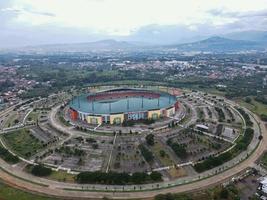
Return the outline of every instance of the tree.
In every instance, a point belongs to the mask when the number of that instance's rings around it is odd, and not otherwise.
[[[166,194],[160,194],[156,196],[155,195],[155,200],[191,200],[193,199],[188,196],[189,195],[181,194],[174,194],[168,193]]]
[[[137,172],[133,173],[133,174],[131,178],[133,183],[138,184],[145,182],[145,180],[149,179],[148,178],[148,175],[146,173],[142,172]]]
[[[151,180],[156,181],[161,181],[162,179],[162,174],[158,172],[153,171],[150,175]]]
[[[93,143],[92,146],[93,149],[98,149],[98,144],[97,143]]]
[[[265,114],[261,114],[260,116],[261,120],[267,122],[267,115]]]
[[[152,162],[154,159],[154,157],[151,151],[148,150],[145,146],[141,144],[140,146],[139,144],[139,148],[140,150],[142,155],[147,162]]]
[[[146,143],[151,146],[153,146],[155,142],[154,139],[154,135],[152,134],[148,134],[145,139],[146,139]]]
[[[160,150],[159,153],[161,157],[165,157],[166,153],[164,150]]]
[[[84,159],[80,158],[77,164],[81,166],[82,164],[83,166],[83,160]]]
[[[220,193],[220,197],[223,199],[228,199],[229,193],[227,189],[225,188],[223,188]]]
[[[36,165],[32,168],[31,173],[36,176],[47,176],[51,174],[52,172],[52,170],[51,169],[44,166],[40,164],[38,165]]]
[[[245,100],[246,103],[251,103],[251,101],[252,101],[250,97],[246,97]]]

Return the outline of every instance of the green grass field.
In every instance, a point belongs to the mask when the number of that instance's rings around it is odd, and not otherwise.
[[[30,133],[29,129],[22,129],[3,135],[4,143],[5,141],[6,145],[10,147],[14,152],[23,157],[29,158],[41,149],[43,148],[42,143],[37,139],[30,135]]]
[[[153,152],[164,166],[169,166],[174,164],[174,163],[171,159],[167,153],[168,153],[167,150],[166,152],[165,150],[166,154],[163,158],[160,154],[160,151],[165,149],[167,147],[164,147],[161,143],[157,142],[152,146],[151,145],[151,150],[152,148]]]
[[[52,173],[47,177],[46,178],[53,180],[59,181],[62,182],[71,182],[71,183],[75,182],[75,175],[71,174],[66,173],[68,172],[62,171],[58,170],[60,171],[52,171]]]
[[[28,115],[27,119],[28,121],[32,121],[36,122],[40,113],[40,111],[33,111]]]
[[[203,89],[198,89],[201,90],[204,92],[206,92],[214,95],[223,96],[227,93],[226,92],[218,90],[219,89],[213,88],[207,88]]]
[[[0,199],[3,200],[59,200],[59,199],[47,197],[37,195],[22,191],[11,187],[6,185],[1,181],[0,182]]]
[[[48,179],[57,181],[62,182],[67,182],[74,183],[75,181],[76,175],[67,173],[66,171],[61,170],[57,171],[52,171],[52,173],[48,176],[44,177]],[[25,172],[30,173],[31,173],[32,169],[33,169],[33,165],[27,165],[24,169]]]
[[[267,115],[267,105],[264,104],[257,101],[255,101],[252,97],[252,101],[249,103],[245,102],[244,99],[239,99],[241,98],[237,99],[236,98],[236,102],[240,105],[247,108],[248,109],[255,113],[259,115],[263,114]]]
[[[15,125],[15,121],[18,117],[18,114],[13,112],[12,111],[11,115],[10,115],[5,123],[4,127],[7,128]]]
[[[61,113],[58,115],[58,120],[63,124],[66,126],[71,126],[71,124],[65,120]]]
[[[262,157],[260,163],[261,161],[261,164],[265,167],[263,168],[267,169],[267,152],[265,152]]]

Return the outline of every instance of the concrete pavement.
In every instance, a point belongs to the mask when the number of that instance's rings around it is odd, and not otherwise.
[[[61,183],[33,176],[24,172],[13,171],[11,166],[0,160],[1,167],[4,168],[0,172],[0,177],[5,181],[13,186],[29,191],[56,196],[67,198],[76,199],[87,198],[96,199],[106,197],[116,199],[145,198],[150,198],[158,194],[171,192],[175,193],[193,191],[203,189],[223,182],[230,179],[237,174],[245,170],[249,167],[253,167],[255,162],[266,149],[267,145],[267,133],[266,128],[263,122],[261,122],[259,118],[253,114],[254,117],[259,123],[260,128],[255,127],[255,135],[247,151],[242,153],[234,159],[224,164],[224,165],[194,176],[190,180],[183,178],[172,181],[152,184],[124,186],[96,185],[82,185],[67,183]],[[262,141],[258,141],[258,137],[261,133],[263,137]],[[225,168],[234,165],[230,170],[222,171]],[[255,152],[253,146],[260,142]],[[247,159],[247,154],[252,152],[252,153]],[[34,183],[24,180],[30,180],[36,182]],[[49,187],[41,186],[42,183]],[[13,172],[17,177],[11,175]],[[206,177],[205,179],[199,180],[199,178],[203,178]],[[88,191],[90,190],[99,190],[97,191]],[[109,190],[109,192],[105,192],[105,190]],[[216,174],[216,171],[221,173]]]

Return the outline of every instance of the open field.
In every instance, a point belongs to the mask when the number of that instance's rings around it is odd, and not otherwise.
[[[172,168],[168,170],[168,172],[172,178],[177,178],[182,177],[187,175],[185,170],[182,168]]]
[[[5,126],[3,127],[7,128],[15,125],[15,121],[18,117],[18,114],[16,113],[12,113],[8,118],[6,122],[5,121]]]
[[[40,113],[40,111],[33,111],[28,115],[27,119],[28,121],[32,121],[36,122]]]
[[[265,152],[261,158],[260,162],[263,166],[263,167],[267,169],[267,152]]]
[[[63,171],[52,171],[52,172],[47,178],[49,179],[58,181],[63,182],[69,182],[73,183],[75,180],[75,175],[69,174],[67,172]]]
[[[267,105],[264,105],[264,104],[257,101],[255,101],[252,97],[252,101],[249,103],[245,102],[244,100],[239,98],[239,99],[236,100],[240,105],[245,107],[255,113],[259,115],[263,114],[267,115]]]
[[[59,200],[58,198],[54,198],[46,197],[34,194],[33,194],[19,190],[15,188],[9,187],[11,186],[6,185],[0,181],[0,199],[3,200]]]
[[[166,147],[165,147],[159,142],[157,142],[151,147],[154,153],[163,165],[164,166],[169,166],[174,164],[174,163],[171,159],[168,154],[169,153],[165,151]],[[166,155],[162,156],[160,155],[160,151],[161,151],[164,150],[165,154]]]
[[[4,135],[3,138],[6,144],[19,155],[23,156],[24,157],[30,157],[39,151],[39,150],[43,148],[42,144],[40,141],[30,134],[30,131],[27,129],[20,129],[22,130],[15,131]]]
[[[225,91],[221,91],[215,88],[206,88],[202,91],[212,94],[222,96],[223,96],[227,93]]]

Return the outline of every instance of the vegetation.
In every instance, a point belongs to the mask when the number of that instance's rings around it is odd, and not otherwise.
[[[257,97],[253,98],[250,98],[253,100],[249,103],[247,103],[241,99],[242,98],[237,99],[237,101],[241,106],[245,107],[255,113],[261,117],[262,116],[264,121],[264,116],[266,116],[267,114],[267,104],[265,104],[261,101],[256,101]]]
[[[15,125],[19,122],[17,118],[18,118],[18,114],[13,112],[11,112],[6,122],[5,121],[5,126],[4,127],[6,128],[11,127]]]
[[[230,186],[222,187],[219,186],[212,189],[192,193],[188,194],[176,194],[170,193],[157,195],[154,199],[155,200],[212,200],[224,200],[222,199],[229,200],[236,200],[240,199],[238,189],[233,185],[228,185]]]
[[[254,131],[253,129],[249,128],[247,128],[244,133],[244,136],[239,140],[238,140],[236,145],[235,148],[236,149],[239,151],[243,151],[247,149],[247,147],[250,143],[253,137]]]
[[[44,166],[40,164],[38,165],[33,166],[32,170],[31,171],[31,172],[33,175],[42,177],[45,176],[49,176],[52,172],[52,170],[51,169]]]
[[[204,115],[205,117],[204,112],[201,108],[198,107],[196,108],[197,112],[198,120],[203,121],[204,119]]]
[[[63,146],[54,150],[57,152],[62,153],[63,153],[67,155],[79,156],[83,156],[85,155],[85,151],[81,149],[76,148],[72,148],[68,146]]]
[[[155,142],[154,139],[154,135],[152,134],[148,134],[145,139],[146,139],[146,143],[151,146],[153,146]]]
[[[28,121],[31,121],[36,122],[38,120],[39,112],[40,111],[34,110],[31,112],[30,113],[27,118]]]
[[[247,126],[252,126],[253,124],[253,123],[250,119],[249,115],[241,108],[237,108],[237,109],[241,114],[243,117],[245,121]]]
[[[64,182],[69,182],[73,183],[75,180],[76,175],[71,174],[66,172],[66,171],[59,170],[57,171],[52,171],[52,173],[45,178],[47,178],[53,180]]]
[[[263,95],[257,95],[259,96],[255,97],[255,100],[264,104],[267,105],[267,98]]]
[[[223,163],[228,161],[232,158],[232,154],[229,152],[225,152],[227,153],[224,153],[216,157],[214,156],[210,156],[209,158],[202,162],[198,163],[195,165],[194,166],[195,170],[200,173],[201,172],[208,170],[223,164]]]
[[[118,184],[122,185],[131,184],[139,184],[151,182],[157,182],[162,181],[162,175],[158,172],[152,172],[150,175],[146,173],[142,172],[138,172],[134,173],[131,175],[127,173],[107,172],[109,173],[101,172],[82,172],[77,175],[76,181],[82,184],[89,183],[93,184],[97,183],[106,184],[113,184],[117,185]]]
[[[267,152],[265,152],[262,157],[260,163],[261,161],[261,163],[264,167],[265,168],[267,169]]]
[[[166,193],[168,194],[162,194],[155,196],[154,200],[192,200],[192,199],[189,195],[181,194],[182,195],[178,194]]]
[[[29,129],[21,129],[13,132],[8,133],[3,136],[5,143],[16,153],[24,157],[28,158],[35,154],[36,153],[41,149],[43,148],[43,144],[36,138],[30,133]]]
[[[260,116],[261,120],[267,122],[267,115],[265,114],[261,114]]]
[[[224,108],[227,112],[229,116],[230,117],[232,122],[236,121],[235,120],[234,114],[232,112],[229,107],[225,106]]]
[[[14,164],[19,162],[19,158],[18,157],[13,155],[6,149],[0,146],[0,157],[7,162],[11,164]]]
[[[222,109],[218,107],[215,107],[215,109],[218,114],[219,118],[219,122],[221,122],[225,120],[225,115]]]
[[[62,115],[63,114],[59,114],[58,118],[62,124],[64,124],[66,126],[70,126],[70,123],[67,121],[65,119]]]
[[[14,86],[15,84],[11,81],[7,79],[5,81],[1,82],[0,83],[0,90],[1,92],[5,92],[8,91],[9,88]]]
[[[140,146],[139,144],[139,148],[140,150],[142,155],[146,161],[150,163],[151,162],[154,160],[154,157],[151,151],[148,150],[145,146],[141,144]]]
[[[245,100],[246,103],[251,103],[252,99],[250,97],[246,97]]]
[[[181,145],[177,143],[171,141],[173,140],[169,139],[168,138],[167,143],[172,149],[177,156],[181,158],[185,158],[187,157],[187,153],[185,148]]]
[[[221,135],[223,130],[223,125],[222,124],[218,124],[216,130],[216,135]]]
[[[168,166],[173,165],[173,161],[170,157],[168,153],[163,149],[167,148],[162,144],[159,142],[154,142],[156,143],[152,146],[151,147],[152,150],[154,155],[157,157],[164,166]]]
[[[35,194],[33,194],[17,189],[4,184],[1,180],[0,183],[0,199],[3,200],[59,200],[61,199],[47,197]]]
[[[220,156],[211,156],[207,159],[202,162],[196,164],[194,167],[197,172],[202,172],[213,168],[223,164],[224,163],[230,160],[242,151],[246,150],[252,139],[253,138],[254,130],[250,128],[247,128],[244,133],[244,136],[239,140],[238,140],[236,145],[232,150],[219,155]]]

